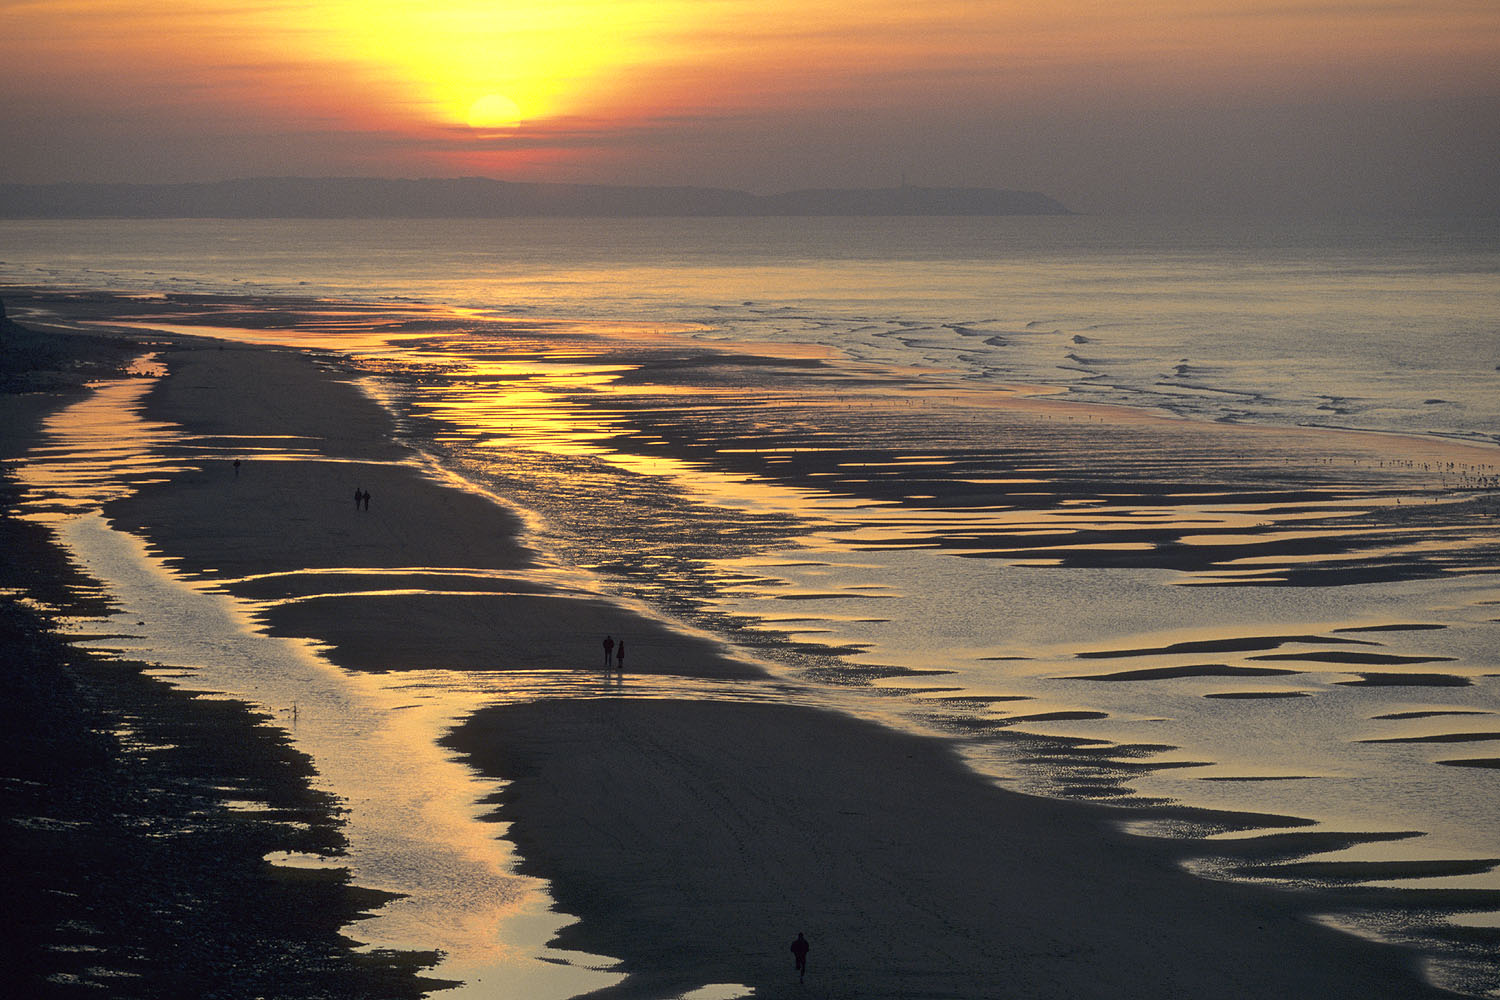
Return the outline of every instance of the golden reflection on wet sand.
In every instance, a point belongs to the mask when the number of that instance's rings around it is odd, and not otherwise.
[[[350,930],[367,947],[424,949],[439,943],[447,957],[436,973],[468,980],[476,996],[567,996],[609,983],[615,977],[591,970],[611,964],[608,959],[557,952],[544,964],[535,960],[564,918],[552,912],[537,882],[514,874],[508,846],[482,818],[479,804],[491,789],[436,745],[447,729],[477,709],[503,697],[503,685],[454,684],[420,691],[405,674],[400,682],[332,667],[307,643],[256,635],[247,611],[230,598],[179,582],[135,539],[109,530],[95,516],[74,518],[61,526],[62,536],[90,572],[110,581],[111,595],[125,609],[106,621],[102,630],[131,636],[88,643],[129,656],[148,658],[174,671],[170,682],[245,700],[269,713],[313,759],[321,786],[335,793],[347,807],[348,855],[323,862],[349,868],[356,884],[405,894]],[[274,863],[296,864],[296,858],[271,858]]]
[[[1194,605],[1171,593],[1179,583],[1286,580],[1292,571],[1388,557],[1410,560],[1493,544],[1483,533],[1431,523],[1371,524],[1358,518],[1432,516],[1453,498],[1421,493],[1446,474],[1396,456],[1376,475],[1375,455],[1401,456],[1415,448],[1411,439],[1365,437],[1342,441],[1336,468],[1319,455],[1327,434],[1214,428],[1183,438],[1207,460],[1205,480],[1244,461],[1235,450],[1251,440],[1295,456],[1299,469],[1328,468],[1290,492],[1273,482],[1212,491],[1120,490],[1116,473],[1147,476],[1184,459],[1102,442],[1080,429],[1094,413],[1067,405],[1036,411],[1037,400],[971,400],[974,409],[1056,434],[1058,460],[1043,445],[997,476],[998,459],[965,464],[908,442],[906,457],[837,461],[864,422],[899,421],[892,438],[916,426],[897,390],[881,385],[849,400],[784,395],[759,401],[752,418],[734,410],[742,395],[689,380],[646,390],[621,378],[639,369],[605,358],[548,369],[529,362],[485,367],[487,385],[452,382],[405,390],[405,404],[443,427],[436,440],[501,465],[523,450],[564,459],[593,459],[703,504],[756,514],[785,513],[815,530],[784,548],[769,546],[754,556],[706,557],[721,584],[704,604],[757,630],[811,641],[839,662],[825,677],[877,697],[816,693],[850,711],[934,731],[961,731],[976,767],[1032,790],[1317,816],[1326,829],[1381,832],[1414,818],[1430,827],[1413,856],[1461,856],[1485,824],[1469,815],[1432,819],[1423,802],[1458,798],[1491,775],[1431,766],[1420,748],[1360,743],[1369,713],[1402,708],[1414,697],[1455,710],[1485,710],[1493,696],[1473,608],[1494,585],[1481,579],[1365,585],[1358,598],[1335,588],[1283,588],[1290,593],[1203,588]],[[1383,637],[1398,654],[1451,649],[1458,657],[1441,670],[1472,683],[1440,689],[1399,685],[1356,691],[1345,685],[1362,671],[1316,660],[1294,664],[1296,685],[1283,673],[1256,674],[1242,653],[1208,654],[1239,673],[1201,670],[1109,683],[1081,678],[1076,655],[1101,644],[1149,641],[1157,645],[1302,631],[1320,635],[1383,619],[1440,619],[1445,635]],[[587,691],[604,680],[581,673],[523,672],[482,697],[543,697]],[[1014,428],[986,423],[951,396],[938,399],[955,419],[931,422],[960,454]],[[731,698],[774,689],[654,678],[617,689],[622,696]],[[1386,798],[1390,819],[1373,819],[1361,785],[1394,765],[1414,779]],[[1003,488],[971,505],[922,505],[934,475],[951,484]],[[855,608],[891,594],[927,629],[919,636]],[[1186,560],[1167,569],[1142,569],[1107,558],[1161,551],[1165,537]],[[1120,413],[1127,426],[1184,435],[1184,421]],[[785,474],[721,464],[738,456],[776,458],[789,467]],[[939,602],[954,592],[993,620],[974,623]],[[702,435],[697,450],[680,446],[672,420]],[[848,429],[818,428],[815,414],[842,415]],[[803,692],[821,690],[790,670],[780,676]],[[806,611],[794,620],[770,610],[790,600]],[[1157,654],[1154,666],[1179,667],[1188,654]],[[1065,469],[1069,448],[1085,448],[1094,457]],[[1468,875],[1461,884],[1494,887],[1493,877]],[[1479,450],[1455,445],[1444,453],[1476,457]],[[1487,572],[1477,559],[1465,572]]]
[[[48,521],[89,573],[107,581],[112,598],[124,609],[102,623],[80,622],[79,627],[118,636],[86,644],[158,663],[155,677],[246,701],[269,713],[313,759],[320,782],[348,806],[349,855],[315,862],[349,868],[356,884],[407,894],[360,923],[355,935],[369,947],[430,949],[438,941],[448,957],[436,974],[489,983],[477,996],[569,996],[618,978],[595,970],[610,960],[552,951],[553,962],[535,961],[560,923],[536,881],[516,875],[507,845],[481,817],[479,803],[491,789],[436,745],[448,727],[502,696],[503,686],[452,685],[441,698],[329,665],[310,643],[257,635],[249,608],[220,593],[183,583],[135,538],[110,530],[94,511],[102,501],[185,467],[156,456],[189,442],[170,425],[145,423],[135,413],[149,382],[126,380],[97,386],[95,393],[52,417],[44,431],[51,441],[20,467],[34,517]],[[310,859],[272,857],[273,864],[310,864]]]

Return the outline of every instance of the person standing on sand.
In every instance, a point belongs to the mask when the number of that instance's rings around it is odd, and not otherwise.
[[[623,675],[623,665],[625,657],[625,643],[623,639],[618,644],[616,652],[618,672]]]
[[[810,950],[810,945],[800,930],[796,938],[789,947],[795,958],[795,968],[799,975],[799,982],[805,978],[807,952]]]
[[[607,635],[603,640],[604,658],[604,665],[607,672],[611,665],[612,654],[615,644],[611,636]]]
[[[357,487],[354,496],[354,503],[357,510],[361,509],[364,495],[362,487]]]

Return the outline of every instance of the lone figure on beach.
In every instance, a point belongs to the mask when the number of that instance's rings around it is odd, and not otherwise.
[[[615,644],[611,636],[607,635],[603,640],[604,660],[604,665],[606,670],[610,669],[612,656]]]
[[[796,970],[799,974],[799,983],[805,977],[806,965],[806,958],[811,946],[800,931],[796,938],[790,945],[790,949],[794,956]]]

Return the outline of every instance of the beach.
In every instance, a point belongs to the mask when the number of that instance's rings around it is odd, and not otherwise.
[[[300,873],[267,865],[262,856],[279,851],[337,856],[345,846],[336,800],[310,787],[311,763],[264,714],[240,702],[209,696],[150,677],[150,665],[76,647],[77,634],[59,637],[59,622],[107,615],[113,599],[60,549],[46,525],[17,515],[28,505],[33,518],[52,505],[27,500],[14,478],[15,462],[37,443],[46,418],[89,394],[84,382],[115,377],[141,350],[129,339],[31,335],[9,326],[3,332],[11,391],[0,393],[0,450],[7,462],[0,527],[0,644],[5,660],[3,807],[7,905],[7,982],[27,996],[208,997],[420,996],[445,984],[422,975],[436,960],[434,953],[354,953],[346,927],[393,897],[351,884],[343,870]]]
[[[549,572],[553,554],[539,551],[523,510],[458,479],[414,447],[338,357],[179,337],[157,339],[163,374],[152,380],[137,413],[146,426],[171,427],[163,467],[123,475],[101,509],[114,529],[136,536],[173,571],[246,603],[260,632],[314,642],[330,663],[350,672],[558,673],[582,679],[571,694],[498,703],[457,723],[443,742],[494,788],[488,803],[524,874],[541,878],[569,923],[558,933],[558,947],[612,959],[617,980],[593,995],[650,998],[684,996],[709,984],[735,984],[759,997],[1411,997],[1447,995],[1427,979],[1422,951],[1333,929],[1327,917],[1375,910],[1485,910],[1500,907],[1493,892],[1305,883],[1295,889],[1205,877],[1187,870],[1208,851],[1232,863],[1292,862],[1314,850],[1361,842],[1361,832],[1300,833],[1297,817],[1189,809],[1166,803],[1131,810],[1020,794],[973,770],[952,745],[791,698],[672,697],[672,686],[758,684],[771,675],[725,643]],[[648,694],[600,675],[601,635],[630,636],[624,674],[663,684]],[[1155,822],[1243,835],[1211,845],[1127,832]],[[1040,538],[1031,557],[1108,560],[1111,548]],[[1481,966],[1494,963],[1494,935],[1478,929],[1449,942]],[[794,974],[788,944],[802,930],[812,943],[805,983]],[[1384,569],[1396,579],[1429,571],[1420,559],[1396,557]],[[665,442],[664,452],[689,457],[705,438]],[[1125,435],[1158,433],[1151,421],[1121,422]],[[11,440],[6,453],[22,456],[35,437]],[[414,979],[369,995],[403,995]],[[1357,550],[1353,532],[1331,550]]]
[[[1104,812],[1005,793],[972,775],[939,747],[850,720],[802,709],[685,702],[558,702],[488,711],[459,730],[451,741],[487,773],[510,780],[497,805],[531,870],[551,880],[560,905],[583,918],[563,935],[570,948],[625,956],[626,981],[599,996],[660,997],[681,996],[704,982],[747,983],[758,996],[965,997],[1435,996],[1404,957],[1307,922],[1329,900],[1205,882],[1180,869],[1181,853],[1120,834]],[[813,943],[805,985],[791,976],[787,944],[799,930]]]

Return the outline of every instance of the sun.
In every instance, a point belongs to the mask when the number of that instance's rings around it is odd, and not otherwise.
[[[475,129],[491,129],[512,128],[521,124],[521,116],[520,109],[516,102],[503,95],[497,94],[488,94],[473,102],[468,111],[467,120],[468,126]]]

